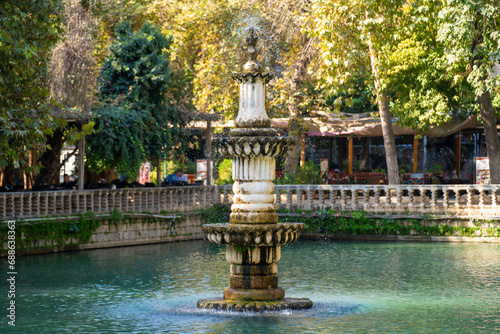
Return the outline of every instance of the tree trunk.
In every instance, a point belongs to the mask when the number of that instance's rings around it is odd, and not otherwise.
[[[483,122],[486,141],[487,153],[489,160],[491,184],[500,184],[500,142],[497,129],[495,112],[489,92],[486,92],[477,98],[480,106],[480,115]]]
[[[299,161],[301,142],[301,130],[302,128],[299,122],[298,117],[290,117],[288,124],[288,136],[293,138],[294,140],[293,144],[289,146],[286,155],[284,166],[285,173],[289,175],[295,175],[297,167]]]
[[[291,102],[289,106],[290,117],[288,125],[288,135],[294,138],[294,144],[289,147],[286,156],[285,164],[284,165],[285,173],[289,175],[295,175],[296,170],[300,155],[299,153],[301,145],[302,125],[300,121],[301,113],[299,106],[300,95],[300,91],[307,74],[307,69],[310,63],[311,58],[306,48],[309,42],[309,38],[303,38],[302,43],[304,53],[302,53],[300,58],[296,64],[294,74],[290,82],[290,86]]]
[[[34,181],[34,185],[52,185],[55,181],[59,184],[60,158],[60,154],[63,144],[63,136],[64,130],[61,128],[57,128],[51,136],[47,138],[47,144],[50,145],[50,149],[47,149],[43,154],[39,156],[39,161],[42,167],[39,173],[35,176]]]
[[[396,149],[391,117],[388,101],[387,91],[381,87],[381,82],[377,66],[377,61],[370,38],[368,38],[367,45],[368,43],[371,64],[372,74],[374,78],[374,83],[377,94],[377,99],[381,123],[386,159],[388,179],[390,185],[396,185],[400,183]]]
[[[156,184],[158,186],[160,186],[162,181],[161,164],[160,158],[157,158],[155,162],[156,173],[157,177]]]
[[[207,164],[206,175],[206,186],[210,186],[212,182],[212,171],[211,167],[212,151],[212,127],[211,120],[207,120],[206,137]]]
[[[366,137],[364,140],[363,145],[363,150],[362,155],[360,160],[360,164],[359,166],[361,172],[365,167],[367,161],[369,157],[369,150],[371,142],[371,138],[370,137]]]
[[[386,91],[383,91],[380,97],[379,104],[380,113],[384,145],[386,156],[387,171],[388,175],[388,180],[390,185],[396,185],[400,183],[400,179],[399,174],[395,140],[393,132],[391,116],[388,103],[388,99]]]
[[[1,186],[4,187],[13,185],[13,173],[14,167],[13,163],[9,162],[3,170],[2,181],[2,182]]]
[[[500,184],[500,142],[496,125],[496,117],[494,108],[492,104],[490,93],[486,91],[477,97],[480,108],[480,116],[483,121],[486,142],[487,154],[489,159],[490,173],[490,180],[491,184]],[[484,41],[481,24],[481,20],[479,12],[476,12],[476,17],[474,23],[474,28],[476,32],[475,38],[473,39],[471,47],[473,53],[479,48],[483,46]],[[480,55],[471,58],[471,68],[482,65],[483,61]],[[488,78],[484,77],[482,79],[484,81]]]

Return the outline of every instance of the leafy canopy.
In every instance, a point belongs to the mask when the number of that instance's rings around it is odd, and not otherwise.
[[[177,109],[172,106],[166,98],[170,85],[171,74],[169,49],[172,42],[172,38],[167,38],[159,29],[150,24],[145,24],[140,30],[133,32],[129,23],[123,22],[116,27],[116,40],[110,47],[110,55],[101,66],[100,75],[99,106],[93,110],[98,126],[97,132],[90,140],[90,166],[97,172],[105,168],[117,168],[119,172],[134,176],[142,162],[171,156],[173,146],[179,148],[182,143],[182,127],[184,123]]]
[[[50,49],[56,42],[61,31],[60,26],[60,21],[63,5],[62,0],[28,1],[7,0],[0,2],[0,149],[0,167],[5,167],[8,163],[17,162],[25,166],[26,149],[37,149],[41,150],[46,147],[45,136],[51,133],[57,123],[50,113],[51,104],[48,98],[47,80],[47,55]]]

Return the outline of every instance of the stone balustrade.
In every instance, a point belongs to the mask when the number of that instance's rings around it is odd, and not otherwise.
[[[399,185],[395,186],[385,185],[275,185],[277,208],[293,210],[299,208],[303,210],[330,209],[337,211],[363,210],[372,213],[420,213],[479,216],[500,216],[500,185]],[[115,210],[138,213],[144,212],[157,213],[164,211],[175,211],[186,212],[209,207],[217,203],[228,204],[232,203],[232,185],[225,186],[175,187],[64,191],[20,192],[8,193],[0,193],[0,219],[31,218],[39,217],[71,215],[88,212],[105,213]]]
[[[416,214],[421,213],[455,215],[482,216],[500,216],[500,185],[360,185],[275,185],[276,202],[277,208],[293,210],[297,208],[304,210],[331,209],[338,211],[362,210],[372,213]],[[231,186],[224,186],[221,195],[223,203],[228,203],[231,195]]]
[[[0,193],[0,219],[32,218],[50,216],[65,216],[88,212],[99,213],[108,213],[112,211],[143,213],[141,212],[159,213],[163,211],[175,211],[186,212],[209,207],[221,200],[216,195],[219,190],[215,187],[200,187],[186,186],[184,187],[137,188],[74,191],[70,190],[54,191],[26,192]]]

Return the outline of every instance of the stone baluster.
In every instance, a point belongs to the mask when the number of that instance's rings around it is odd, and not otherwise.
[[[94,212],[91,200],[90,199],[91,193],[88,189],[84,191],[74,191],[70,192],[69,203],[70,207],[70,211],[72,215],[82,212]]]
[[[161,206],[161,188],[153,188],[153,201],[152,206],[153,204],[152,211],[159,209]]]
[[[485,194],[486,192],[483,187],[480,187],[479,190],[479,208],[482,209],[484,208],[485,198]]]
[[[157,207],[159,212],[166,210],[166,203],[165,188],[160,187],[159,189],[158,187],[157,198],[158,202]]]
[[[229,191],[227,187],[224,187],[223,190],[223,202],[224,204],[228,204],[229,202]]]
[[[360,189],[355,186],[352,189],[352,210],[359,210],[358,206],[359,204],[359,195]]]
[[[336,190],[334,190],[334,188],[330,186],[329,193],[329,207],[334,210],[335,210],[336,198],[337,197]]]
[[[7,216],[6,211],[7,198],[5,194],[0,194],[0,217],[5,217]]]
[[[42,217],[46,215],[47,215],[47,197],[45,193],[43,192],[38,192],[39,194],[39,201],[38,212],[38,216]]]
[[[367,211],[369,210],[370,198],[370,192],[372,188],[369,186],[365,186],[363,192],[363,211]]]
[[[460,195],[461,189],[458,187],[456,187],[455,190],[455,208],[457,212],[459,211],[460,207]]]
[[[410,212],[412,212],[416,211],[417,205],[416,206],[415,188],[414,186],[408,186],[409,197],[408,200],[408,208]]]
[[[318,194],[318,207],[322,209],[324,209],[325,208],[324,191],[322,187],[321,186],[317,188]]]
[[[449,199],[449,192],[447,187],[444,187],[443,190],[443,210],[447,213],[448,213],[452,210],[450,210]]]
[[[50,192],[48,198],[48,214],[51,215],[55,215],[56,213],[56,209],[55,211],[56,205],[55,192]]]
[[[281,188],[282,190],[281,186],[275,186],[275,202],[277,207],[279,208],[281,205]]]
[[[467,194],[467,207],[470,208],[472,207],[473,201],[473,195],[474,189],[472,188],[470,188],[466,190]]]
[[[287,186],[286,191],[286,207],[289,211],[290,210],[292,209],[293,199],[293,191],[290,186]]]
[[[307,209],[312,210],[313,208],[314,199],[316,190],[310,186],[309,185],[306,189],[307,202],[306,207]]]
[[[296,189],[296,204],[297,208],[301,208],[302,204],[302,191],[301,187],[295,186],[297,187],[293,187]]]
[[[381,205],[381,191],[380,186],[374,186],[374,208],[376,212],[377,212],[381,211],[379,209]]]
[[[425,199],[426,195],[423,186],[418,186],[418,190],[420,194],[420,204],[419,206],[421,211],[423,212],[425,208]]]
[[[121,194],[122,210],[123,212],[127,212],[130,211],[128,189],[120,189]]]
[[[5,217],[12,217],[12,205],[13,199],[12,201],[12,196],[8,196],[6,197],[5,210]]]
[[[55,191],[56,203],[56,214],[64,211],[64,195],[69,191],[57,191],[56,193]]]
[[[349,191],[345,188],[343,188],[339,191],[341,191],[341,210],[346,210],[347,208],[347,191]]]
[[[31,194],[27,193],[22,193],[21,202],[22,200],[22,212],[23,216],[28,217],[32,216],[31,215],[31,199],[29,195]]]
[[[386,212],[388,212],[392,211],[391,208],[391,201],[392,189],[391,189],[388,187],[386,187],[385,191],[386,199],[384,207]]]
[[[193,193],[192,188],[189,187],[189,188],[184,189],[185,195],[186,204],[185,209],[187,211],[192,210],[193,207],[195,202],[196,198]]]
[[[22,214],[22,202],[21,202],[18,194],[15,194],[12,198],[12,211],[10,215],[11,217],[15,217],[19,214]]]
[[[396,186],[395,188],[396,194],[396,210],[397,212],[401,212],[404,211],[403,206],[403,194],[404,188],[400,186]]]
[[[107,213],[113,210],[113,208],[114,207],[110,206],[109,195],[109,190],[102,190],[101,193],[101,212],[106,213]]]
[[[144,198],[144,202],[145,210],[146,211],[150,212],[154,210],[154,196],[153,192],[149,191],[149,189],[145,188],[147,189],[143,189]]]
[[[102,191],[97,190],[92,192],[94,196],[93,195],[93,200],[94,212],[99,213],[105,213],[105,210],[102,209],[101,206],[103,200],[102,197]]]
[[[431,212],[437,212],[438,207],[437,205],[438,189],[436,186],[432,186],[431,189]]]
[[[37,217],[40,216],[40,192],[36,192],[31,194],[32,196],[32,207],[33,217]],[[0,206],[1,208],[1,204],[0,202]]]
[[[81,192],[79,191],[75,196],[78,202],[80,202],[80,208],[82,208],[86,211],[83,212],[94,212],[94,210],[92,206],[93,204],[93,191],[89,191]]]
[[[63,205],[62,212],[66,215],[71,215],[71,199],[73,191],[66,191],[64,192],[63,193],[62,203]]]
[[[210,206],[211,204],[211,197],[212,190],[208,187],[202,187],[204,186],[200,187],[202,190],[202,204],[203,208],[206,208]]]

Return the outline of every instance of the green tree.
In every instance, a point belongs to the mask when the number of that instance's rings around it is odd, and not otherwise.
[[[448,0],[440,13],[442,20],[438,34],[439,40],[445,44],[446,48],[447,70],[454,75],[457,86],[465,81],[472,87],[471,91],[477,103],[476,105],[470,104],[466,106],[469,111],[477,112],[483,122],[490,167],[491,184],[500,184],[500,143],[496,123],[496,110],[500,104],[500,78],[498,74],[498,68],[500,61],[500,35],[499,31],[500,19],[500,6],[497,1],[469,0]]]
[[[89,140],[89,163],[95,172],[108,168],[116,167],[120,173],[125,173],[132,176],[136,173],[141,163],[147,160],[155,161],[169,157],[175,149],[181,148],[183,140],[182,127],[184,123],[178,110],[165,98],[170,85],[171,74],[169,49],[173,39],[167,37],[157,28],[147,23],[140,30],[133,32],[129,23],[123,22],[118,25],[115,33],[117,38],[110,48],[110,55],[101,66],[100,75],[99,106],[94,109],[98,130]]]
[[[317,0],[313,2],[312,10],[315,14],[312,18],[313,24],[312,35],[318,37],[318,46],[323,64],[319,67],[319,75],[322,79],[322,88],[334,94],[338,94],[353,88],[345,85],[358,82],[352,77],[360,77],[368,86],[369,81],[373,84],[373,94],[376,98],[382,129],[385,150],[389,184],[399,184],[399,174],[390,106],[390,94],[393,90],[390,79],[391,71],[390,61],[392,49],[401,41],[401,29],[405,20],[404,12],[406,3],[402,1],[380,1],[358,0],[354,1],[338,0],[321,1]]]
[[[27,150],[34,149],[42,151],[47,147],[45,137],[57,127],[57,120],[50,115],[51,104],[48,98],[47,79],[47,55],[51,47],[56,43],[61,31],[60,22],[63,5],[62,0],[28,1],[7,0],[0,2],[0,169],[8,168],[14,163],[29,171],[27,159]],[[8,173],[4,173],[4,183],[9,182]]]
[[[453,75],[446,69],[446,59],[445,46],[437,40],[437,34],[440,24],[439,13],[443,5],[443,1],[425,0],[424,1],[405,4],[402,8],[403,10],[398,43],[392,46],[388,62],[389,68],[389,84],[393,92],[393,112],[398,118],[398,123],[414,128],[422,132],[428,130],[430,125],[439,125],[451,119],[451,117],[461,112],[461,106],[465,101],[469,87],[453,85]]]

